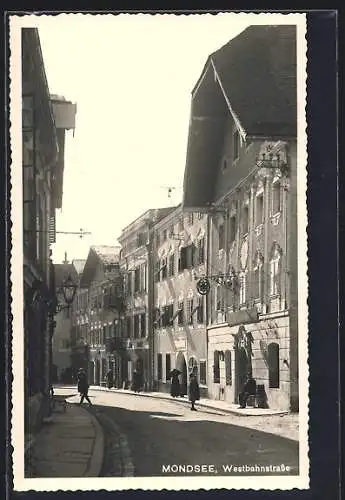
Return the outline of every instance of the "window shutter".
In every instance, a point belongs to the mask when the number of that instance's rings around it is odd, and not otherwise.
[[[226,350],[225,353],[225,371],[226,381],[226,385],[230,385],[232,384],[232,380],[231,361],[231,352],[230,350]]]

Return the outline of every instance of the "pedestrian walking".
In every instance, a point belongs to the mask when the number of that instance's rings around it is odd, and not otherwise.
[[[80,404],[84,403],[83,402],[85,398],[89,404],[90,407],[92,404],[88,396],[88,392],[89,386],[86,372],[82,369],[80,369],[77,376],[78,378],[78,391],[81,397],[79,405]]]
[[[171,380],[171,386],[170,393],[172,397],[179,397],[181,392],[180,384],[179,380],[179,376],[181,372],[175,368],[171,371],[169,375]]]
[[[133,372],[132,390],[135,392],[139,393],[140,392],[141,384],[141,375],[136,368]]]
[[[191,373],[190,376],[189,393],[189,397],[191,404],[191,410],[194,411],[198,411],[195,407],[195,401],[199,400],[200,398],[200,394],[199,385],[197,381],[197,379],[194,373]]]
[[[239,404],[240,404],[239,408],[245,408],[248,400],[249,396],[255,396],[256,394],[256,381],[253,379],[251,374],[248,374],[242,391],[239,395]]]
[[[111,369],[109,369],[106,376],[107,381],[107,385],[108,389],[111,389],[113,387],[114,383],[113,377],[113,373]]]

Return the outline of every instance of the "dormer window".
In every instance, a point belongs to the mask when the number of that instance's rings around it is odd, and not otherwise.
[[[236,128],[233,133],[233,161],[235,161],[239,158],[240,146],[241,146],[240,137],[239,131]]]

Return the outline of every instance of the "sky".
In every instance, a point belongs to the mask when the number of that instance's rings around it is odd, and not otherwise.
[[[177,204],[181,202],[189,122],[191,92],[201,74],[208,56],[253,23],[253,16],[226,13],[215,15],[176,16],[172,15],[100,15],[96,16],[76,14],[38,17],[38,28],[50,93],[61,95],[77,104],[76,127],[74,137],[70,130],[66,135],[66,144],[62,210],[57,212],[57,231],[77,231],[81,228],[93,234],[83,237],[57,234],[57,242],[53,246],[53,260],[57,263],[63,261],[65,250],[69,260],[85,258],[91,245],[116,245],[122,229],[148,209]],[[256,18],[255,24],[268,24],[266,20]],[[173,186],[172,195],[169,199],[167,186]]]

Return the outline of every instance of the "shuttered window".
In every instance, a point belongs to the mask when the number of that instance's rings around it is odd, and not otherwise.
[[[220,383],[220,375],[219,356],[219,351],[215,350],[217,351],[214,351],[214,356],[213,375],[213,382],[216,383]]]

